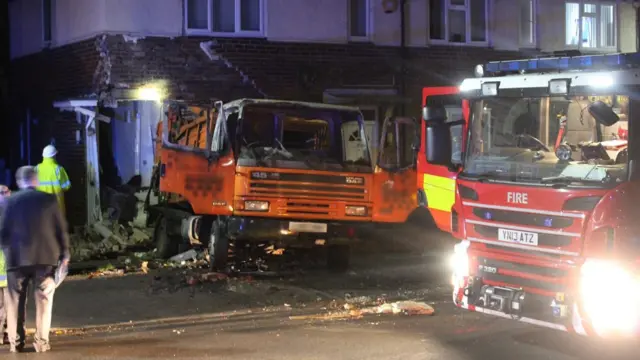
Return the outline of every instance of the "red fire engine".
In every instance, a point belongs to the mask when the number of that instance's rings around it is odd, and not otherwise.
[[[460,170],[456,182],[456,200],[451,212],[452,234],[462,241],[455,245],[452,261],[453,301],[461,308],[580,334],[606,337],[639,335],[640,330],[640,228],[637,203],[640,199],[639,147],[632,140],[636,131],[628,115],[640,113],[640,53],[590,56],[556,57],[492,63],[476,66],[476,78],[465,79],[460,88],[462,96],[469,101],[469,124],[464,136],[464,150],[459,162],[452,161],[451,129],[464,127],[464,121],[446,123],[443,107],[425,107],[426,135],[426,160],[432,164]]]
[[[419,205],[428,209],[435,223],[440,230],[451,233],[451,208],[455,201],[455,181],[457,170],[444,166],[428,163],[424,152],[418,152],[417,156],[418,188],[418,199]],[[458,87],[424,87],[422,93],[422,102],[423,108],[439,107],[443,109],[447,118],[445,121],[456,121],[461,118],[468,119],[468,101],[462,101],[460,96]],[[421,149],[425,148],[426,121],[421,123]],[[462,127],[455,127],[452,140],[462,140]],[[460,151],[454,152],[452,160],[455,161],[455,157],[460,155]],[[461,147],[461,142],[456,144]]]

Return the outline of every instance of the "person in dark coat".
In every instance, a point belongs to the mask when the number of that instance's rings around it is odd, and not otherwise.
[[[37,191],[38,180],[35,168],[30,166],[22,166],[16,173],[16,180],[21,190],[8,199],[0,227],[0,244],[5,255],[8,285],[7,308],[7,331],[11,352],[19,352],[24,348],[25,334],[26,297],[29,283],[33,280],[36,311],[36,332],[34,338],[34,347],[37,353],[50,350],[49,337],[52,313],[53,299],[56,286],[54,278],[55,269],[61,263],[67,266],[70,258],[67,225],[55,195]]]

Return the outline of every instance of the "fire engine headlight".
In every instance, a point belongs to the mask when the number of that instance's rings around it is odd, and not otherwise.
[[[367,210],[365,206],[346,206],[345,209],[345,214],[348,216],[366,216],[367,214]]]
[[[590,319],[595,330],[601,334],[612,333],[631,334],[635,332],[639,320],[640,298],[640,282],[630,271],[615,263],[610,261],[589,259],[582,265],[580,282],[581,298],[585,314]]]
[[[256,201],[250,200],[252,201],[245,201],[244,204],[244,210],[247,211],[268,211],[269,209],[269,202],[265,201]]]
[[[469,276],[469,260],[467,251],[470,244],[469,240],[464,240],[454,246],[454,251],[450,259],[450,265],[454,278],[465,276]]]

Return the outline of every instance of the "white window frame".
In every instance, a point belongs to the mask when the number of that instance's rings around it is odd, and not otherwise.
[[[49,0],[50,6],[50,16],[49,20],[50,30],[50,39],[46,39],[45,19],[45,15],[44,6],[46,0],[41,0],[40,3],[42,32],[42,36],[41,38],[43,42],[43,47],[49,47],[53,41],[54,23],[55,0]]]
[[[464,0],[465,4],[463,5],[455,5],[451,4],[451,0],[429,0],[432,1],[443,1],[444,3],[443,7],[445,12],[444,17],[445,39],[431,39],[431,35],[427,29],[429,44],[439,45],[462,46],[478,46],[485,47],[489,45],[490,41],[489,37],[490,33],[489,29],[491,20],[489,15],[490,13],[491,0],[485,0],[485,41],[471,41],[471,21],[470,0]],[[449,10],[465,11],[466,26],[465,33],[465,42],[451,42],[449,38]]]
[[[619,10],[618,3],[614,0],[608,0],[604,1],[600,0],[564,0],[564,27],[563,42],[566,49],[574,49],[592,52],[608,52],[618,50],[620,41],[619,36]],[[596,5],[596,11],[595,16],[586,16],[589,17],[595,17],[597,26],[596,33],[596,47],[583,47],[581,43],[574,45],[567,44],[567,34],[566,5],[570,3],[575,3],[579,4],[579,20],[580,40],[582,37],[582,19],[585,15],[584,8],[584,4],[592,4]],[[614,46],[601,47],[601,24],[600,20],[601,8],[602,5],[608,5],[613,6],[614,24]]]
[[[235,7],[234,12],[235,17],[234,22],[235,28],[233,32],[219,32],[213,31],[212,0],[207,0],[207,29],[192,29],[188,27],[189,23],[188,18],[188,1],[184,0],[184,27],[187,35],[203,35],[225,37],[261,37],[265,36],[265,30],[266,8],[265,0],[259,0],[260,11],[260,26],[258,31],[253,31],[241,30],[241,0],[234,0]]]
[[[351,41],[359,41],[366,42],[371,41],[373,32],[373,15],[372,6],[371,0],[365,0],[366,14],[366,36],[353,36],[351,33],[351,27],[353,18],[351,12],[351,0],[347,0],[347,17],[348,15],[347,27],[348,39]]]
[[[536,48],[538,39],[538,15],[539,7],[538,0],[520,0],[520,6],[529,5],[531,9],[532,22],[531,27],[531,33],[529,39],[524,39],[521,32],[522,22],[526,20],[519,16],[519,43],[521,48]]]

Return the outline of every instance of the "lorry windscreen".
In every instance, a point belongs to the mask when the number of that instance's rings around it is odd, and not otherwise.
[[[372,171],[370,157],[364,133],[363,123],[359,112],[339,109],[265,105],[247,105],[243,110],[237,139],[239,146],[238,164],[242,166],[252,166],[303,169],[307,170],[344,171],[366,173]]]
[[[615,95],[605,96],[550,97],[521,98],[511,97],[486,98],[472,102],[469,138],[465,155],[463,176],[470,178],[528,183],[550,183],[559,182],[584,186],[605,186],[625,180],[627,167],[628,97]],[[620,119],[616,124],[607,127],[598,124],[588,111],[588,105],[597,100],[603,101],[612,107]],[[558,151],[559,146],[564,151],[564,155]]]

